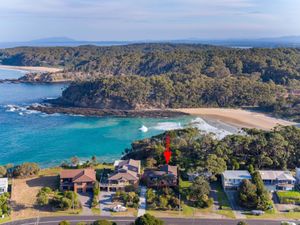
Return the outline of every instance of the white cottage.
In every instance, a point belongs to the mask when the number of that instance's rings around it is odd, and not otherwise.
[[[8,191],[8,178],[0,178],[0,194],[2,194]]]
[[[251,180],[252,178],[250,174],[247,170],[227,170],[223,172],[221,176],[222,178],[222,185],[224,189],[238,189],[243,180]]]

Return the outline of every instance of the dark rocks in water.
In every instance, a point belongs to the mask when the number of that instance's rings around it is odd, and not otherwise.
[[[36,110],[44,113],[51,114],[57,113],[68,114],[78,115],[91,116],[103,117],[105,116],[128,117],[151,117],[155,118],[168,117],[174,117],[188,115],[188,114],[181,112],[170,110],[124,110],[102,109],[89,108],[75,107],[65,107],[55,106],[41,105],[35,106],[33,105],[27,108],[30,110]]]

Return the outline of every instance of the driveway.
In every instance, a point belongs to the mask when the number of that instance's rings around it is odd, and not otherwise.
[[[239,219],[244,219],[247,217],[243,214],[243,210],[237,203],[237,191],[228,190],[224,192],[226,193],[229,202],[231,206],[231,208],[232,208],[236,218]]]
[[[109,216],[111,215],[111,211],[110,210],[112,206],[112,194],[114,193],[110,192],[106,192],[102,191],[100,193],[100,203],[99,201],[101,212],[101,216]]]
[[[211,183],[211,188],[210,197],[213,198],[213,207],[214,211],[215,211],[219,210],[220,204],[218,200],[217,188],[217,184],[214,182],[215,183]]]
[[[139,204],[138,213],[138,217],[139,217],[145,214],[146,212],[146,191],[147,191],[146,187],[142,186],[141,189],[140,197],[139,200],[140,200]]]
[[[82,214],[85,215],[93,215],[92,211],[91,210],[91,206],[93,194],[91,193],[78,193],[78,196],[82,206]]]

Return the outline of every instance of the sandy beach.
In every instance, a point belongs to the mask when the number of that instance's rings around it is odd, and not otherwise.
[[[50,73],[59,72],[63,70],[64,69],[59,68],[45,67],[40,67],[24,66],[14,66],[0,65],[0,69],[4,69],[19,70],[29,71],[38,72],[52,72]]]
[[[205,119],[205,118],[219,121],[241,128],[257,128],[267,130],[273,129],[276,125],[282,125],[286,126],[291,125],[295,125],[296,123],[280,119],[275,118],[262,113],[253,112],[245,110],[239,109],[215,108],[183,108],[179,109],[175,109],[178,111],[190,114],[191,115],[196,115],[200,116]]]

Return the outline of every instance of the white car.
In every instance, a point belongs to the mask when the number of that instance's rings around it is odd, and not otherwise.
[[[121,205],[117,205],[113,207],[112,210],[114,212],[123,212],[127,211],[127,208]]]
[[[251,213],[253,215],[259,216],[264,214],[264,211],[260,210],[252,210]]]
[[[281,225],[298,225],[294,222],[283,221],[282,220]]]

